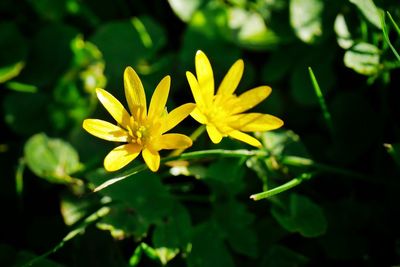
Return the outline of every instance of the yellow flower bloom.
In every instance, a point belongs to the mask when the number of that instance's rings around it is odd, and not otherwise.
[[[154,172],[159,169],[160,161],[159,151],[163,149],[183,149],[192,146],[192,140],[187,136],[182,134],[170,133],[164,134],[186,118],[194,108],[196,104],[190,103],[184,104],[168,113],[165,109],[170,87],[170,76],[164,77],[157,86],[152,96],[148,112],[147,111],[145,92],[141,81],[137,74],[131,67],[126,67],[124,74],[124,82],[125,96],[130,110],[130,114],[116,98],[106,91],[102,89],[96,89],[97,96],[99,100],[116,121],[118,125],[113,124],[102,120],[94,119],[86,119],[83,123],[83,128],[91,134],[102,139],[110,141],[127,143],[114,148],[104,159],[104,166],[107,171],[115,171],[121,169],[133,160],[142,152],[143,159],[149,168]]]
[[[260,86],[250,90],[238,96],[234,94],[242,76],[244,68],[243,60],[240,59],[235,62],[226,74],[215,95],[214,94],[214,79],[211,65],[207,57],[202,51],[197,51],[195,59],[195,66],[197,78],[190,72],[185,72],[197,106],[190,115],[200,123],[205,125],[209,136],[213,143],[219,143],[223,137],[229,136],[233,138],[244,142],[256,147],[261,147],[261,143],[258,140],[244,132],[266,131],[276,129],[283,125],[283,121],[276,117],[271,115],[259,113],[242,113],[252,108],[268,97],[271,92],[271,88],[267,86]]]

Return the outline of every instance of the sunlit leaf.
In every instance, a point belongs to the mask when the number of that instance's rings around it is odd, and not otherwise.
[[[378,28],[381,29],[382,27],[381,23],[381,19],[382,11],[376,7],[375,3],[371,0],[350,0],[350,2],[357,6],[357,7],[368,21]]]
[[[337,36],[337,41],[340,47],[344,49],[348,49],[354,44],[354,40],[352,38],[351,34],[347,25],[346,20],[343,14],[338,14],[336,17],[334,24],[334,29]]]
[[[202,0],[167,0],[175,14],[183,21],[187,22],[191,20],[193,13],[206,1]]]
[[[33,135],[26,143],[24,149],[24,154],[28,167],[38,176],[54,183],[73,183],[77,180],[69,176],[81,168],[78,155],[73,147],[62,139],[49,138],[44,133]]]
[[[250,12],[243,9],[237,8],[233,8],[229,10],[228,24],[232,31],[233,41],[239,45],[251,49],[266,49],[275,47],[280,41],[279,37],[272,29],[268,28],[263,18],[259,13],[255,12]]]
[[[324,215],[322,208],[316,204],[307,197],[296,194],[291,194],[290,199],[289,206],[284,208],[276,205],[272,208],[271,212],[275,219],[279,222],[282,227],[291,232],[297,232],[306,237],[316,237],[322,235],[326,232],[327,228],[327,221]]]
[[[323,32],[322,25],[322,14],[324,6],[324,2],[320,0],[290,0],[290,20],[291,24],[294,29],[296,34],[303,42],[308,43],[313,43],[321,37]]]
[[[344,58],[344,64],[348,67],[363,75],[373,75],[378,73],[381,67],[380,64],[380,50],[375,46],[371,44],[361,42],[363,43],[358,43],[347,51],[346,52]]]

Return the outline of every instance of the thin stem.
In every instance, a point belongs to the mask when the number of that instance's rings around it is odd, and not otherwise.
[[[400,37],[400,29],[396,22],[394,20],[389,12],[386,12],[390,20],[398,34]]]
[[[390,48],[396,57],[399,62],[400,60],[400,56],[397,51],[392,44],[390,40],[384,15],[381,18],[382,30],[384,38],[386,42],[386,44],[388,44]],[[387,12],[388,15],[392,22],[395,26],[395,27],[397,26],[391,17],[389,12]],[[397,28],[398,30],[398,27]]]
[[[330,112],[329,112],[323,95],[319,85],[313,72],[311,67],[308,68],[311,80],[320,105],[323,113],[324,118],[331,133],[333,136],[333,124]]]
[[[295,178],[284,184],[270,190],[269,190],[259,193],[251,195],[250,198],[256,201],[270,197],[288,190],[300,184],[303,180],[307,180],[313,177],[311,173],[304,173],[298,177]]]

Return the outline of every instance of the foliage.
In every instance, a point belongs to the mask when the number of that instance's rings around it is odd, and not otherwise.
[[[1,0],[0,5],[0,78],[1,123],[0,148],[0,201],[4,212],[0,226],[0,266],[215,266],[222,267],[245,266],[395,266],[400,264],[398,204],[400,161],[399,89],[400,47],[400,7],[397,0],[366,0],[332,1],[314,0],[180,0],[156,1]],[[168,112],[185,103],[194,102],[185,71],[195,72],[195,54],[201,49],[210,60],[217,89],[228,69],[241,57],[244,63],[243,76],[233,98],[256,86],[272,87],[272,94],[250,112],[273,114],[284,121],[283,129],[253,134],[263,145],[257,148],[227,137],[215,145],[195,120],[189,117],[176,127],[178,132],[193,137],[193,146],[185,150],[161,151],[161,165],[157,172],[150,172],[139,157],[118,172],[106,172],[102,166],[104,157],[115,145],[92,137],[82,129],[82,122],[89,117],[109,121],[113,120],[96,98],[96,87],[105,89],[122,102],[124,98],[123,71],[130,65],[141,78],[148,104],[158,83],[167,75],[172,76],[167,108]],[[223,103],[226,110],[237,107]]]

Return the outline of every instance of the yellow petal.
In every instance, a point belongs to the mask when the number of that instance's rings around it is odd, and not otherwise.
[[[249,113],[245,114],[240,114],[232,116],[229,119],[230,123],[229,124],[231,127],[242,131],[249,132],[262,131],[266,131],[273,130],[279,128],[283,125],[283,121],[276,117],[268,114],[254,113]]]
[[[125,94],[131,114],[133,115],[137,114],[138,107],[140,108],[142,113],[143,111],[145,115],[147,111],[146,99],[145,92],[141,81],[139,77],[132,67],[126,67],[124,74],[124,84]]]
[[[243,73],[244,67],[244,65],[243,60],[240,59],[235,62],[229,70],[225,76],[218,89],[217,94],[232,94],[236,89],[241,79]]]
[[[190,147],[192,144],[192,140],[187,136],[182,134],[178,134],[173,133],[169,134],[165,134],[161,136],[154,141],[155,145],[154,146],[158,149],[156,150],[167,149],[184,149]]]
[[[170,83],[171,81],[170,76],[165,76],[160,82],[156,88],[152,96],[149,108],[148,116],[150,120],[151,120],[156,117],[160,117],[163,113],[166,105],[169,92],[170,88]]]
[[[196,54],[195,58],[195,62],[196,74],[199,85],[202,92],[202,96],[203,96],[206,103],[208,103],[212,101],[214,94],[214,81],[212,68],[210,63],[207,57],[203,52],[199,50]]]
[[[247,91],[242,94],[238,97],[238,103],[241,103],[234,109],[234,113],[240,113],[248,110],[252,108],[269,96],[272,90],[269,86],[261,86]]]
[[[119,101],[109,93],[103,89],[97,88],[96,91],[97,96],[99,100],[103,105],[106,109],[117,122],[119,124],[124,127],[126,127],[129,123],[130,119],[130,115]]]
[[[200,86],[196,78],[191,72],[187,71],[186,74],[187,79],[193,95],[195,101],[198,107],[203,108],[212,103],[205,103],[203,98]]]
[[[152,151],[146,148],[142,151],[142,155],[145,162],[151,171],[155,172],[159,169],[160,163],[160,156],[158,152],[156,151]]]
[[[104,166],[107,171],[115,171],[121,169],[133,160],[138,156],[141,150],[141,146],[140,146],[136,144],[124,144],[126,145],[122,145],[115,148],[105,157],[104,162]]]
[[[180,106],[176,108],[169,113],[167,115],[164,121],[164,123],[162,127],[162,133],[166,132],[173,128],[189,115],[193,110],[196,106],[194,103],[188,103]]]
[[[237,131],[233,131],[228,134],[231,137],[240,141],[244,142],[248,144],[259,148],[263,146],[262,145],[258,140],[251,136],[247,134],[236,130]]]
[[[209,136],[212,142],[216,144],[220,143],[223,137],[222,135],[214,125],[209,125],[211,124],[207,125],[206,124],[206,129]]]
[[[207,124],[208,121],[207,118],[201,111],[197,106],[190,114],[195,120],[202,124]]]
[[[95,136],[102,139],[110,141],[121,142],[128,142],[129,137],[127,132],[123,129],[118,126],[115,125],[105,121],[96,119],[86,119],[83,123],[83,127],[86,131]]]

